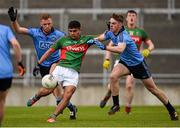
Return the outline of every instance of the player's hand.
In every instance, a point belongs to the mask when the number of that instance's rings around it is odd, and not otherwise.
[[[103,68],[107,70],[109,69],[110,65],[110,61],[111,60],[107,59],[105,60],[104,60],[103,64]]]
[[[96,41],[93,39],[91,39],[87,41],[88,42],[86,43],[91,45],[96,44],[94,42]]]
[[[86,42],[91,45],[95,44],[96,46],[102,50],[106,50],[106,45],[103,44],[97,40],[93,39],[91,39],[88,41]]]
[[[33,71],[33,76],[36,76],[34,77],[38,76],[39,72],[40,74],[40,67],[38,63],[34,68]]]
[[[25,68],[22,63],[23,62],[18,62],[18,66],[19,76],[23,76],[25,73]]]
[[[146,58],[147,57],[150,55],[150,50],[146,49],[144,49],[141,54]]]
[[[8,15],[9,15],[11,21],[14,22],[16,20],[17,16],[17,9],[14,9],[14,7],[10,7],[8,11]]]
[[[102,50],[106,50],[106,45],[102,44],[100,41],[96,40],[94,42],[96,46]]]

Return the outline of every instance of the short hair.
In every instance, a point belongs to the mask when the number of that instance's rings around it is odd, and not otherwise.
[[[119,14],[113,13],[111,17],[111,18],[115,19],[115,20],[120,22],[123,23],[124,19],[124,17],[123,16]]]
[[[79,21],[73,20],[74,21],[70,21],[68,25],[68,29],[76,28],[80,29],[81,27],[81,25]]]
[[[44,13],[46,14],[42,14],[40,20],[47,20],[48,18],[52,18],[50,14]]]
[[[127,16],[128,13],[132,13],[136,15],[137,15],[137,12],[134,10],[128,10],[126,14]]]

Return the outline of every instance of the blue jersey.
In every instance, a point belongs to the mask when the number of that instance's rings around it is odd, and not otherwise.
[[[142,62],[144,58],[143,57],[139,52],[137,48],[137,47],[134,42],[130,36],[124,28],[124,26],[117,35],[114,35],[113,32],[109,31],[105,32],[105,40],[107,40],[111,39],[115,47],[116,45],[117,47],[118,43],[126,43],[126,47],[122,53],[120,55],[120,59],[125,62],[128,66],[133,66],[137,65]]]
[[[66,35],[64,34],[66,33],[56,30],[57,29],[52,29],[52,32],[50,34],[46,35],[43,32],[41,28],[30,28],[28,29],[28,33],[33,39],[33,41],[37,56],[38,61],[42,56],[51,46],[56,40]],[[46,67],[50,67],[52,63],[57,62],[60,58],[60,51],[55,51],[49,58],[44,61],[43,62],[41,65]]]
[[[11,60],[10,49],[10,41],[14,38],[15,38],[11,30],[8,26],[0,25],[0,78],[9,78],[13,76],[13,68]]]

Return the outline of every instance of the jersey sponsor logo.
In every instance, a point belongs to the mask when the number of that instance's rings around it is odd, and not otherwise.
[[[49,49],[51,47],[52,43],[53,42],[48,42],[40,41],[39,44],[39,48],[42,49]]]
[[[84,52],[88,49],[88,45],[86,44],[82,44],[78,45],[73,45],[67,46],[64,48],[68,51],[77,52]]]

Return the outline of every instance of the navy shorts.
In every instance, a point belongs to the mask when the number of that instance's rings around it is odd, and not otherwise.
[[[12,77],[10,78],[0,78],[0,91],[5,91],[11,87],[12,81]]]
[[[47,67],[40,65],[40,71],[41,77],[43,77],[48,74],[49,74],[49,73],[51,66],[49,67]],[[58,62],[58,61],[55,62],[51,64],[51,65]]]
[[[146,79],[151,77],[151,74],[145,61],[144,59],[140,64],[139,64],[135,66],[128,66],[124,61],[120,60],[119,63],[123,64],[125,66],[129,69],[130,73],[132,73],[134,78],[141,79]]]
[[[41,66],[40,64],[40,71],[41,77],[45,76],[45,75],[49,74],[50,68],[50,67]]]

